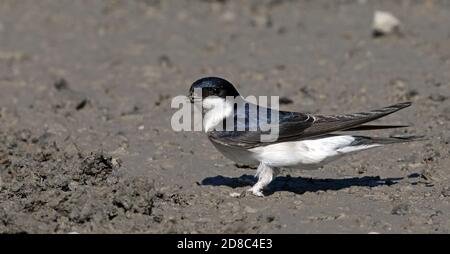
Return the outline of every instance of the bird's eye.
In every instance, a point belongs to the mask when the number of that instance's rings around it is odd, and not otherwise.
[[[214,94],[217,94],[219,91],[219,89],[217,88],[213,88],[212,90]]]

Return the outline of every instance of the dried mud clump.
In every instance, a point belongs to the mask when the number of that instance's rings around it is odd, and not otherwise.
[[[81,172],[80,176],[84,183],[88,182],[92,184],[99,184],[107,180],[108,176],[110,176],[113,171],[113,165],[111,157],[107,157],[103,154],[96,153],[88,156],[83,159],[80,168]]]
[[[129,178],[119,177],[120,169],[114,162],[112,158],[102,153],[94,153],[87,155],[65,152],[54,143],[46,139],[32,137],[31,132],[27,130],[14,133],[10,135],[0,132],[0,233],[61,233],[78,232],[82,233],[97,232],[152,232],[152,223],[157,223],[152,213],[156,192],[152,183],[146,178]]]

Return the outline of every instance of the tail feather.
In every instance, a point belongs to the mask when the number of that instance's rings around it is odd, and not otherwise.
[[[425,136],[410,136],[388,137],[376,137],[356,136],[352,136],[356,139],[352,142],[351,146],[372,145],[383,145],[388,144],[403,143],[417,141],[421,141],[426,140]]]
[[[312,115],[315,120],[312,127],[304,129],[302,132],[302,137],[305,138],[305,137],[318,136],[328,133],[339,131],[352,130],[369,130],[372,127],[369,126],[363,128],[363,124],[383,117],[398,111],[411,105],[411,102],[404,102],[393,105],[375,110],[364,112],[350,114],[338,115]],[[382,127],[378,126],[372,126],[375,129],[385,129],[388,127]],[[405,126],[397,126],[400,127],[407,127]],[[396,128],[394,126],[390,128]]]
[[[363,124],[365,125],[360,125],[352,128],[343,130],[344,131],[361,131],[376,130],[391,129],[398,128],[402,128],[411,127],[408,125],[375,125]]]

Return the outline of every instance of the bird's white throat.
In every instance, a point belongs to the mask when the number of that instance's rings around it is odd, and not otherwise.
[[[202,109],[203,115],[203,127],[205,132],[211,131],[220,124],[222,124],[222,121],[233,113],[233,103],[230,102],[222,98],[213,96],[215,97],[208,97],[204,99],[202,103],[204,108]]]

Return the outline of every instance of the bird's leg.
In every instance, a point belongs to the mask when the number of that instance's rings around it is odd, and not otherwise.
[[[272,181],[274,173],[273,169],[267,165],[261,162],[257,169],[257,171],[254,177],[258,177],[258,181],[257,182],[253,187],[247,190],[250,191],[255,195],[258,196],[263,197],[262,189],[266,186]]]

